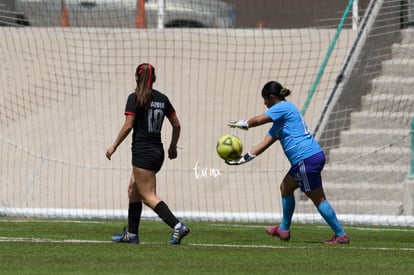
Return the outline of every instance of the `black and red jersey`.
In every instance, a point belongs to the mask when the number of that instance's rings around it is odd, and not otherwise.
[[[167,96],[156,90],[152,90],[150,101],[148,107],[137,107],[135,91],[129,95],[127,101],[124,114],[127,115],[133,115],[135,118],[133,129],[133,135],[132,146],[150,144],[161,144],[161,130],[165,116],[170,117],[175,115],[175,110]]]

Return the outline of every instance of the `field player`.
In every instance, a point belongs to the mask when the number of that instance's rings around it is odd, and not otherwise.
[[[115,234],[112,238],[113,242],[139,243],[139,235],[138,233],[142,210],[142,202],[149,207],[169,226],[173,229],[170,240],[170,244],[180,244],[182,238],[188,234],[190,230],[185,224],[180,222],[170,210],[166,203],[159,198],[156,193],[156,174],[161,168],[164,161],[164,150],[161,138],[161,133],[164,117],[167,117],[172,126],[172,134],[168,152],[168,157],[174,160],[177,156],[177,143],[179,139],[181,126],[175,110],[166,95],[154,89],[152,84],[156,81],[155,69],[150,63],[143,63],[138,66],[135,73],[135,77],[137,85],[135,91],[128,96],[125,111],[125,121],[114,142],[106,151],[106,156],[109,160],[118,147],[133,129],[132,144],[132,172],[128,189],[129,204],[128,215],[128,230],[120,234]]]
[[[276,236],[284,241],[289,241],[290,237],[290,230],[291,222],[295,207],[295,202],[294,191],[299,187],[312,201],[321,215],[334,232],[334,236],[329,240],[323,242],[329,244],[349,244],[350,240],[338,220],[335,212],[326,198],[323,190],[321,172],[325,163],[325,156],[323,150],[309,131],[298,109],[290,102],[285,99],[291,92],[276,81],[270,81],[263,86],[262,93],[262,97],[268,110],[262,114],[253,117],[248,120],[242,120],[228,123],[229,126],[247,130],[252,127],[259,126],[268,123],[272,123],[272,126],[263,140],[251,149],[248,153],[233,161],[225,161],[230,165],[240,165],[252,160],[272,145],[275,141],[279,140],[286,156],[291,163],[291,167],[282,181],[280,187],[282,199],[282,206],[283,212],[281,224],[277,226],[270,226],[266,227],[266,232],[272,236]]]

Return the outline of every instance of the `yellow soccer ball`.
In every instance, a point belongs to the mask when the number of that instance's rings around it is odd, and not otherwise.
[[[219,156],[223,159],[228,161],[237,159],[241,156],[243,149],[243,145],[241,141],[237,136],[230,134],[226,134],[219,138],[219,139],[216,146],[216,150]]]

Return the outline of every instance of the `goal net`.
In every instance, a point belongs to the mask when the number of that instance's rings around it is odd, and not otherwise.
[[[62,1],[51,1],[54,5],[35,6],[36,1],[6,1],[0,2],[0,139],[0,216],[105,219],[126,219],[128,205],[127,188],[131,171],[130,135],[108,162],[105,156],[106,148],[111,145],[124,121],[124,110],[127,97],[135,87],[134,73],[138,63],[149,62],[156,68],[157,79],[154,88],[167,94],[177,111],[182,127],[177,160],[166,159],[157,177],[158,194],[178,216],[192,220],[267,221],[279,222],[281,211],[279,184],[290,167],[278,143],[245,166],[227,166],[218,156],[215,149],[218,138],[227,133],[238,135],[246,151],[261,140],[269,128],[265,126],[243,131],[227,128],[228,121],[248,118],[266,111],[261,95],[261,87],[269,80],[277,80],[293,92],[289,98],[303,113],[308,125],[325,149],[327,160],[323,176],[327,197],[344,223],[413,224],[412,198],[410,194],[412,183],[406,178],[409,171],[411,120],[414,113],[412,92],[414,66],[406,56],[409,51],[413,58],[413,33],[409,30],[410,6],[407,1],[361,1],[356,5],[351,1],[337,1],[340,5],[310,5],[305,8],[296,1],[258,1],[254,10],[245,1],[225,1],[224,5],[211,0],[189,1],[188,14],[172,23],[168,21],[174,1],[146,1],[145,13],[140,13],[140,1],[103,1],[104,5],[74,8]],[[321,218],[312,203],[297,191],[295,222],[320,222]],[[167,121],[164,126],[162,136],[165,148],[169,143],[171,128]],[[148,207],[143,214],[148,219],[156,216]],[[21,6],[20,2],[31,2],[34,6]],[[265,6],[265,2],[277,2],[274,7]],[[288,17],[283,17],[282,7],[289,11]],[[269,16],[270,8],[280,16]],[[226,8],[227,14],[217,14]],[[16,3],[11,9],[8,2]]]

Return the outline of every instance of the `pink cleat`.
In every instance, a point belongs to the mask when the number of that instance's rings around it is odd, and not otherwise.
[[[276,236],[282,240],[285,241],[289,241],[290,237],[290,230],[285,231],[280,229],[280,227],[278,226],[267,226],[265,229],[268,234],[274,237]]]
[[[350,242],[348,235],[345,233],[344,235],[340,236],[334,236],[329,240],[324,241],[323,243],[328,244],[349,244]]]

